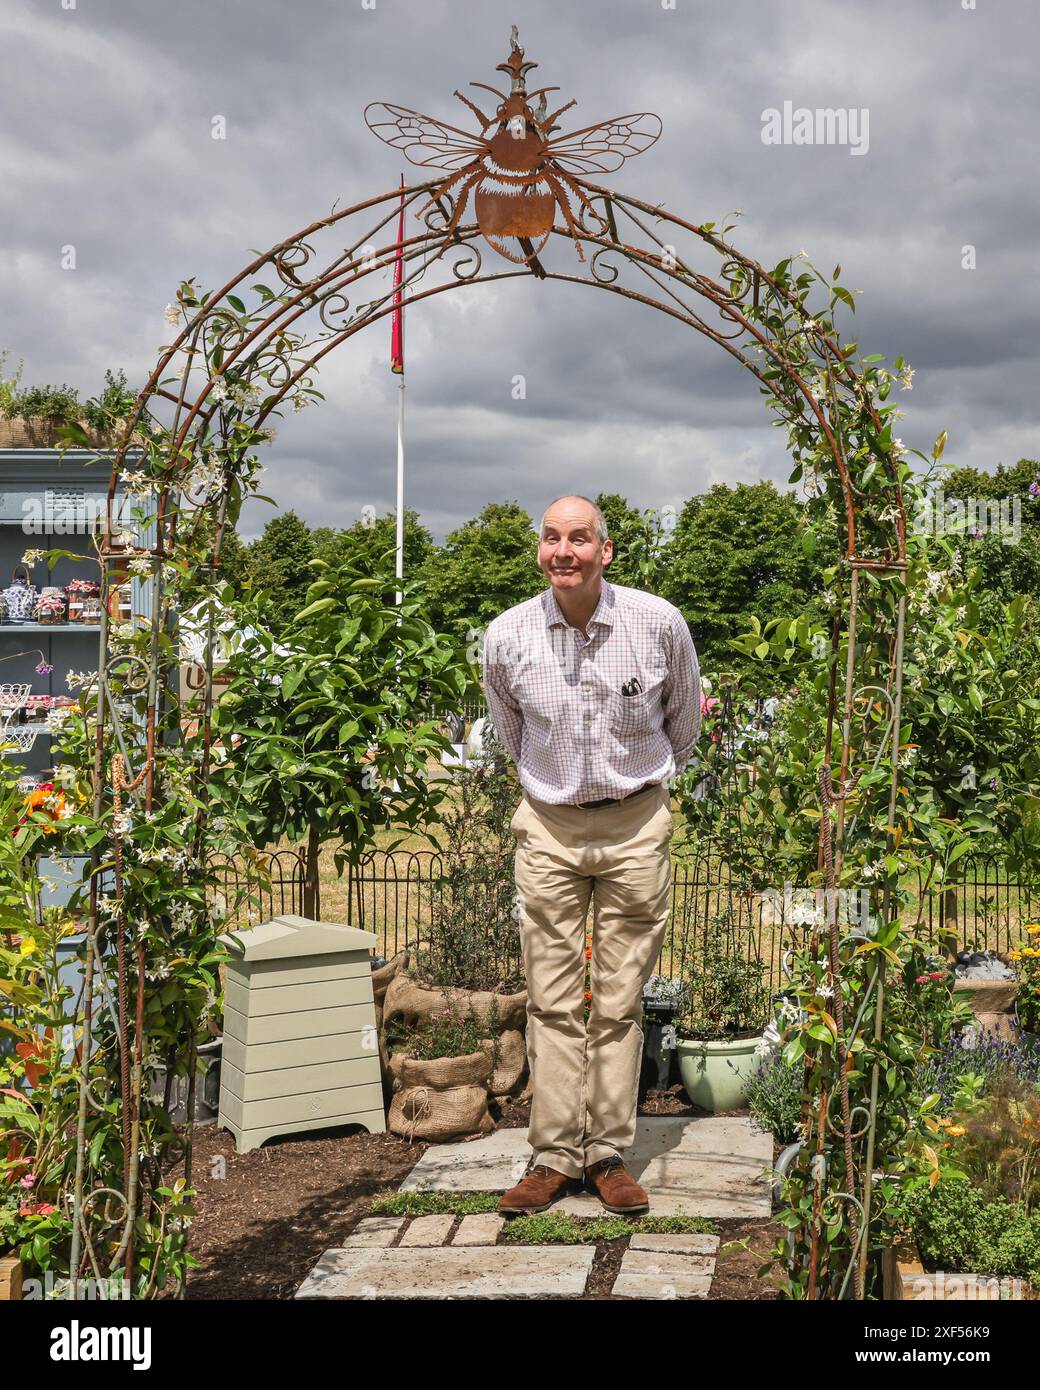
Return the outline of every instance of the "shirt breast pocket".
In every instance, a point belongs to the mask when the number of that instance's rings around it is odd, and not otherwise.
[[[611,730],[620,743],[626,744],[644,740],[655,733],[659,724],[661,701],[661,685],[659,684],[647,691],[625,696],[616,691],[611,692],[610,723]]]

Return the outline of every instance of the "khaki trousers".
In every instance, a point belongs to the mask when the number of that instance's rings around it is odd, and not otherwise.
[[[642,1045],[642,990],[658,959],[668,924],[672,819],[668,788],[663,784],[620,802],[591,810],[543,802],[525,793],[510,823],[516,840],[515,871],[527,989],[527,1046],[532,1085],[531,1119],[528,1136],[535,1162],[580,1179],[584,1167],[628,1148],[634,1140]],[[590,1015],[585,1023],[586,917],[590,899],[594,902]]]

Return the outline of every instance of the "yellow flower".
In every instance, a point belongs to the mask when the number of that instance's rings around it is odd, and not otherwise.
[[[22,956],[25,957],[31,955],[37,949],[35,940],[31,935],[22,938],[19,949]]]
[[[1016,962],[1022,959],[1022,952],[1019,950],[1013,950],[1009,952],[1009,959]]]
[[[965,1127],[961,1125],[950,1125],[947,1131],[949,1135],[958,1137],[964,1135],[966,1131]]]
[[[1027,924],[1025,927],[1026,932],[1030,934],[1040,934],[1040,923],[1035,924]]]

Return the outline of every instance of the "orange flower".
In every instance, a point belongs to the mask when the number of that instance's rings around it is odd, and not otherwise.
[[[590,990],[586,990],[584,996],[586,1003],[590,1003],[592,996]]]
[[[963,1136],[966,1132],[965,1126],[959,1125],[950,1125],[947,1130],[948,1135],[955,1136]]]

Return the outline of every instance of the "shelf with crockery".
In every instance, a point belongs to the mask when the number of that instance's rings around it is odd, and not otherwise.
[[[26,687],[36,718],[0,709],[0,726],[6,727],[18,746],[5,754],[29,778],[48,780],[52,769],[54,734],[43,711],[79,694],[78,683],[68,677],[92,673],[97,669],[101,612],[100,571],[93,534],[106,514],[110,463],[84,450],[69,450],[64,457],[51,448],[0,449],[0,595],[0,688],[6,683]],[[127,572],[114,576],[119,587],[111,590],[110,621],[135,622],[133,615],[151,612],[151,583]],[[150,540],[124,506],[141,504],[122,497],[117,488],[115,519],[146,545]],[[46,558],[25,566],[23,556],[50,551],[65,551],[50,566]]]
[[[59,734],[62,720],[77,705],[72,696],[32,693],[28,683],[0,683],[0,741],[4,755],[21,759],[21,755],[30,753],[41,738],[47,745],[51,738]]]

